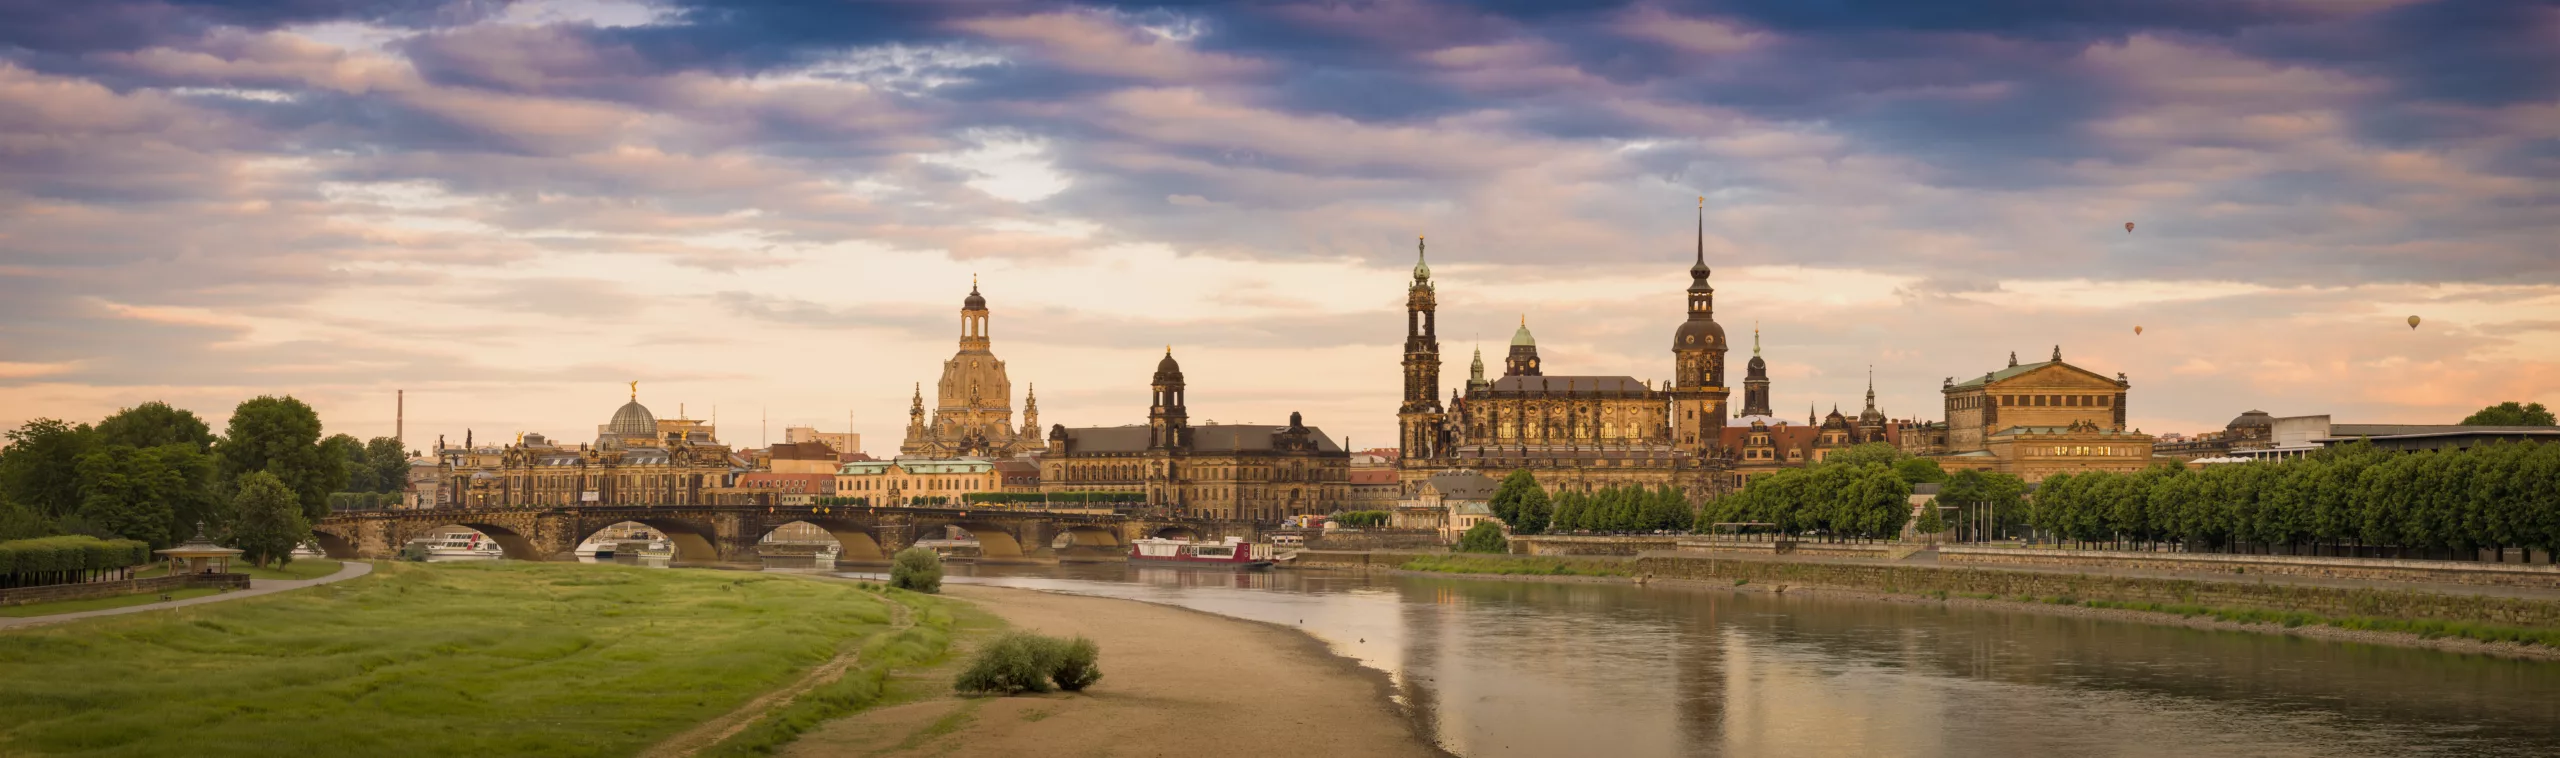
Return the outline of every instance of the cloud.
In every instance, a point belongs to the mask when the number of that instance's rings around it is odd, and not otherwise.
[[[114,0],[0,9],[0,388],[0,408],[69,416],[164,395],[218,404],[226,395],[290,388],[376,424],[379,392],[395,382],[452,402],[441,423],[576,430],[593,387],[642,375],[699,405],[853,407],[877,440],[895,435],[904,385],[948,357],[952,303],[969,273],[1001,292],[1008,360],[1055,393],[1058,420],[1129,421],[1129,386],[1168,341],[1231,415],[1276,418],[1302,405],[1330,430],[1376,439],[1389,432],[1411,237],[1429,234],[1451,356],[1461,333],[1502,335],[1526,311],[1559,365],[1658,378],[1692,249],[1706,248],[1729,330],[1761,322],[1788,395],[1825,403],[1856,396],[1872,362],[1892,414],[1929,416],[1936,380],[2058,343],[2136,378],[2144,424],[2214,425],[2245,404],[2411,420],[2554,390],[2560,219],[2560,13],[2547,4],[2485,1],[2290,3],[2071,0],[1958,8],[1893,2],[1325,3],[1166,7],[1052,3],[558,2],[331,0],[283,3]],[[771,365],[780,354],[841,381],[729,368]],[[2375,332],[2422,311],[2429,329]]]

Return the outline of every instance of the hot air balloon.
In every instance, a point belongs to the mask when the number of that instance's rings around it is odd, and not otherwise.
[[[2135,326],[2134,329],[2134,333],[2138,335],[2142,334],[2144,330],[2142,326]]]
[[[2132,233],[2135,227],[2135,222],[2126,222],[2124,226],[2127,233]]]
[[[2416,329],[2421,322],[2420,316],[2412,315],[2408,317],[2407,322],[2411,329]]]

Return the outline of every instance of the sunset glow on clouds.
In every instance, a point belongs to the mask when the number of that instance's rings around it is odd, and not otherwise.
[[[973,274],[993,307],[993,338],[1017,385],[1037,385],[1044,424],[1141,422],[1155,356],[1170,343],[1189,376],[1194,419],[1277,423],[1292,411],[1363,448],[1393,439],[1404,286],[1417,234],[1428,234],[1450,385],[1479,341],[1496,356],[1524,313],[1556,372],[1665,377],[1702,195],[1719,319],[1736,338],[1762,327],[1780,415],[1858,405],[1870,364],[1888,415],[1937,419],[1939,382],[2047,354],[2133,380],[2132,423],[2149,431],[2205,431],[2250,408],[2361,421],[2448,422],[2498,400],[2560,400],[2560,6],[2538,2],[2048,2],[1959,11],[1937,3],[1761,1],[1607,4],[1320,2],[1227,7],[961,3],[302,0],[105,2],[0,4],[0,427],[43,415],[83,420],[158,398],[220,420],[240,398],[286,392],[314,402],[334,432],[389,434],[394,389],[408,390],[410,444],[529,431],[584,440],[634,381],[659,415],[720,413],[727,441],[755,446],[758,418],[842,429],[849,411],[872,453],[894,451],[914,383],[937,377]]]

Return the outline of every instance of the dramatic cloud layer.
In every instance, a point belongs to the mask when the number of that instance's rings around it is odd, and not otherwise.
[[[1704,245],[1731,334],[1763,328],[1780,408],[1854,406],[1871,372],[1888,414],[1936,419],[1939,382],[2049,352],[2135,381],[2134,422],[2149,431],[2203,431],[2250,407],[2364,420],[2445,421],[2492,402],[2560,395],[2560,3],[2517,1],[1907,3],[1764,1],[1592,3],[1305,2],[1218,7],[1005,3],[634,2],[630,0],[115,0],[0,6],[0,426],[163,399],[218,417],[246,395],[289,392],[315,401],[336,430],[387,434],[394,388],[410,392],[411,439],[534,430],[574,440],[609,414],[629,379],[661,414],[727,412],[726,438],[756,445],[759,423],[856,424],[875,453],[894,449],[913,384],[937,375],[972,275],[995,306],[995,344],[1018,383],[1040,387],[1044,422],[1137,422],[1154,356],[1170,343],[1192,378],[1195,418],[1271,422],[1294,410],[1360,446],[1392,440],[1403,288],[1416,234],[1429,234],[1453,385],[1477,341],[1498,349],[1524,315],[1559,371],[1663,377],[1691,251]]]

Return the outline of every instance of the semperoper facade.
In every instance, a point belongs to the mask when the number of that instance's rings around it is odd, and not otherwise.
[[[992,355],[987,303],[973,280],[971,291],[964,301],[958,352],[946,362],[937,385],[936,403],[929,419],[919,383],[913,398],[904,440],[898,450],[901,457],[949,458],[968,457],[1004,458],[1041,448],[1044,444],[1038,427],[1036,398],[1027,390],[1021,427],[1012,425],[1010,385],[1004,362]]]

